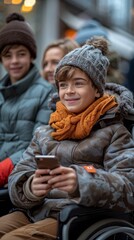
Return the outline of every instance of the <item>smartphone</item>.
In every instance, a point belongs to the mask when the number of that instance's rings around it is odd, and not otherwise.
[[[56,156],[54,155],[35,155],[35,160],[39,169],[51,169],[51,170],[60,166],[59,162]]]

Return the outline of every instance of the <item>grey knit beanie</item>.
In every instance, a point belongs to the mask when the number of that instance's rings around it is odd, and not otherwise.
[[[108,52],[108,44],[107,40],[102,37],[95,37],[89,40],[88,40],[86,44],[82,47],[81,48],[77,48],[65,55],[58,64],[55,73],[56,84],[58,85],[58,83],[57,74],[62,67],[66,66],[70,66],[77,67],[86,73],[98,90],[101,96],[103,95],[105,87],[105,81],[109,64],[109,59],[105,56]]]

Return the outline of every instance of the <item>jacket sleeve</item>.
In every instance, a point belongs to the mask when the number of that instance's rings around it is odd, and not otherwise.
[[[24,185],[28,180],[34,173],[37,168],[37,166],[36,161],[33,161],[35,153],[37,153],[41,154],[41,151],[39,146],[38,137],[39,132],[42,131],[42,127],[44,129],[44,126],[42,126],[38,128],[37,128],[34,135],[32,140],[25,152],[24,152],[20,161],[15,167],[11,174],[10,175],[8,180],[8,184],[9,194],[12,202],[15,206],[23,208],[24,206],[24,201],[25,203],[25,207],[26,209],[30,209],[35,206],[40,204],[43,200],[38,198],[35,199],[35,201],[30,201],[32,200],[28,199],[24,192]]]
[[[134,143],[131,137],[131,135],[123,125],[114,133],[110,143],[108,147],[104,151],[104,158],[103,167],[101,170],[100,166],[96,167],[96,173],[91,173],[87,171],[84,167],[76,165],[71,166],[76,169],[78,178],[79,188],[80,197],[75,199],[75,203],[76,202],[85,206],[102,207],[107,208],[124,211],[129,211],[134,209]]]

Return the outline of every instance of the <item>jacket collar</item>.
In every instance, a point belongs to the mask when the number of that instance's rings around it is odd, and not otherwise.
[[[8,85],[8,82],[10,82],[9,76],[7,73],[6,75],[0,82],[0,90],[2,93],[4,97],[4,98],[8,98],[13,96],[20,95],[28,89],[32,84],[32,83],[37,75],[39,75],[39,73],[37,67],[34,65],[32,65],[32,67],[28,74],[23,78],[15,83],[10,85]]]

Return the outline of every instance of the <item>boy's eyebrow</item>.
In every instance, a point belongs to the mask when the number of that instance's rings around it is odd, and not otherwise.
[[[74,80],[79,80],[88,81],[88,80],[82,77],[75,77],[71,79],[73,80],[76,81]]]
[[[24,49],[20,49],[22,50],[18,50],[18,52],[26,52],[26,50]]]
[[[87,81],[89,80],[81,77],[74,77],[76,78],[71,77],[69,80],[72,79],[73,81],[78,80],[82,80]],[[59,82],[62,82],[69,81],[65,79],[66,80],[59,80]]]
[[[82,80],[80,79],[85,80],[87,80],[85,78],[81,77],[74,77],[74,81],[75,79],[78,80],[76,79],[80,80],[78,79]]]
[[[59,82],[65,82],[67,80],[59,80]]]
[[[25,49],[20,49],[16,51],[19,52],[23,52],[21,51],[25,52],[27,50]],[[6,52],[9,53],[10,52],[11,54],[12,50],[10,49]]]

